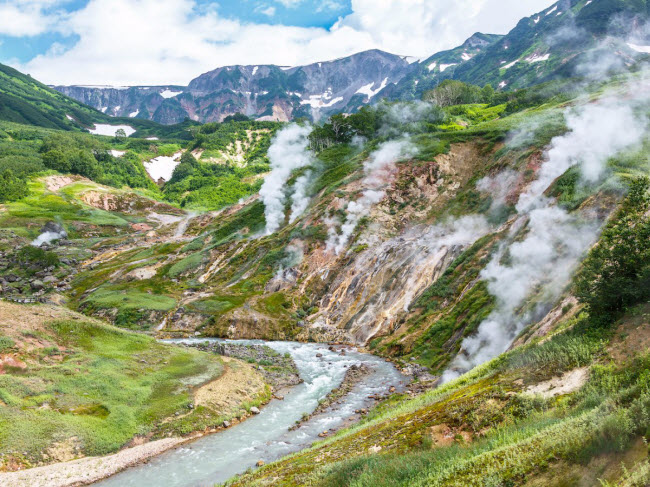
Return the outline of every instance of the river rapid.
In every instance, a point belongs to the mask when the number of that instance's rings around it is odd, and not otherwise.
[[[134,467],[94,485],[104,487],[211,487],[255,466],[258,461],[268,463],[310,446],[321,432],[350,424],[349,419],[355,415],[355,410],[366,408],[374,402],[367,396],[386,393],[392,385],[401,391],[407,382],[392,364],[380,358],[348,348],[344,356],[338,351],[329,351],[326,345],[285,342],[270,342],[235,340],[230,343],[265,344],[281,354],[290,353],[304,382],[286,393],[283,400],[273,400],[263,408],[260,414],[221,432],[206,436],[163,454],[142,465]],[[348,368],[355,364],[368,366],[371,370],[336,407],[314,417],[292,432],[288,430],[307,413],[312,413],[327,394],[340,385]],[[207,339],[174,340],[177,343],[202,343]]]

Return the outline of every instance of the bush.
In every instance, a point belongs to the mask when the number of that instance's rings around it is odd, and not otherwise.
[[[18,263],[24,266],[35,266],[40,268],[57,267],[61,264],[58,257],[54,252],[44,250],[39,247],[28,245],[19,250],[16,255],[16,259]]]
[[[581,302],[587,305],[592,319],[603,323],[612,321],[626,308],[650,297],[650,218],[647,214],[650,210],[650,199],[648,192],[650,181],[645,177],[633,182],[628,195],[619,210],[604,231],[600,240],[587,257],[577,277],[576,293]]]
[[[26,180],[24,178],[16,177],[11,170],[6,170],[0,174],[0,203],[3,203],[18,200],[28,195],[28,189]]]
[[[3,336],[0,336],[0,353],[2,353],[14,347],[15,346],[15,342],[11,338]]]

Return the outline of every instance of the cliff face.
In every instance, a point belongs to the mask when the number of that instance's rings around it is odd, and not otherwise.
[[[253,118],[269,121],[285,121],[300,117],[319,118],[333,112],[351,111],[371,102],[375,95],[387,86],[400,80],[414,68],[406,58],[376,50],[359,53],[345,58],[298,67],[282,67],[270,65],[221,67],[200,76],[190,82],[188,86],[122,87],[78,86],[55,86],[56,90],[112,116],[144,118],[165,124],[180,123],[186,118],[202,122],[222,121],[228,115],[243,113]]]

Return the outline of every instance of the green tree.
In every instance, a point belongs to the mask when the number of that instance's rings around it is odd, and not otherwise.
[[[494,99],[495,91],[493,87],[489,84],[486,84],[481,91],[481,101],[484,103],[490,104],[492,103]]]
[[[127,137],[127,135],[124,129],[121,128],[116,131],[115,136],[116,141],[120,142],[124,141]]]
[[[43,162],[46,167],[63,173],[69,173],[71,170],[71,165],[69,160],[66,154],[62,150],[58,149],[53,149],[43,154]]]
[[[587,305],[591,316],[596,322],[607,323],[615,319],[624,309],[650,297],[650,197],[648,193],[650,182],[647,178],[640,178],[632,183],[629,193],[620,208],[605,229],[598,243],[591,251],[578,274],[576,282],[576,293],[581,302]]]
[[[28,187],[25,179],[23,178],[16,177],[11,170],[6,170],[0,174],[0,203],[18,200],[28,195]]]

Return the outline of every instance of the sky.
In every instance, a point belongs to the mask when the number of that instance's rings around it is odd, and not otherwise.
[[[0,63],[8,64],[48,84],[123,85],[185,85],[198,75],[221,66],[270,64],[293,66],[334,59],[369,49],[380,49],[390,52],[424,59],[439,51],[456,47],[475,32],[506,34],[523,17],[532,15],[553,4],[554,0],[201,0],[0,0]]]

